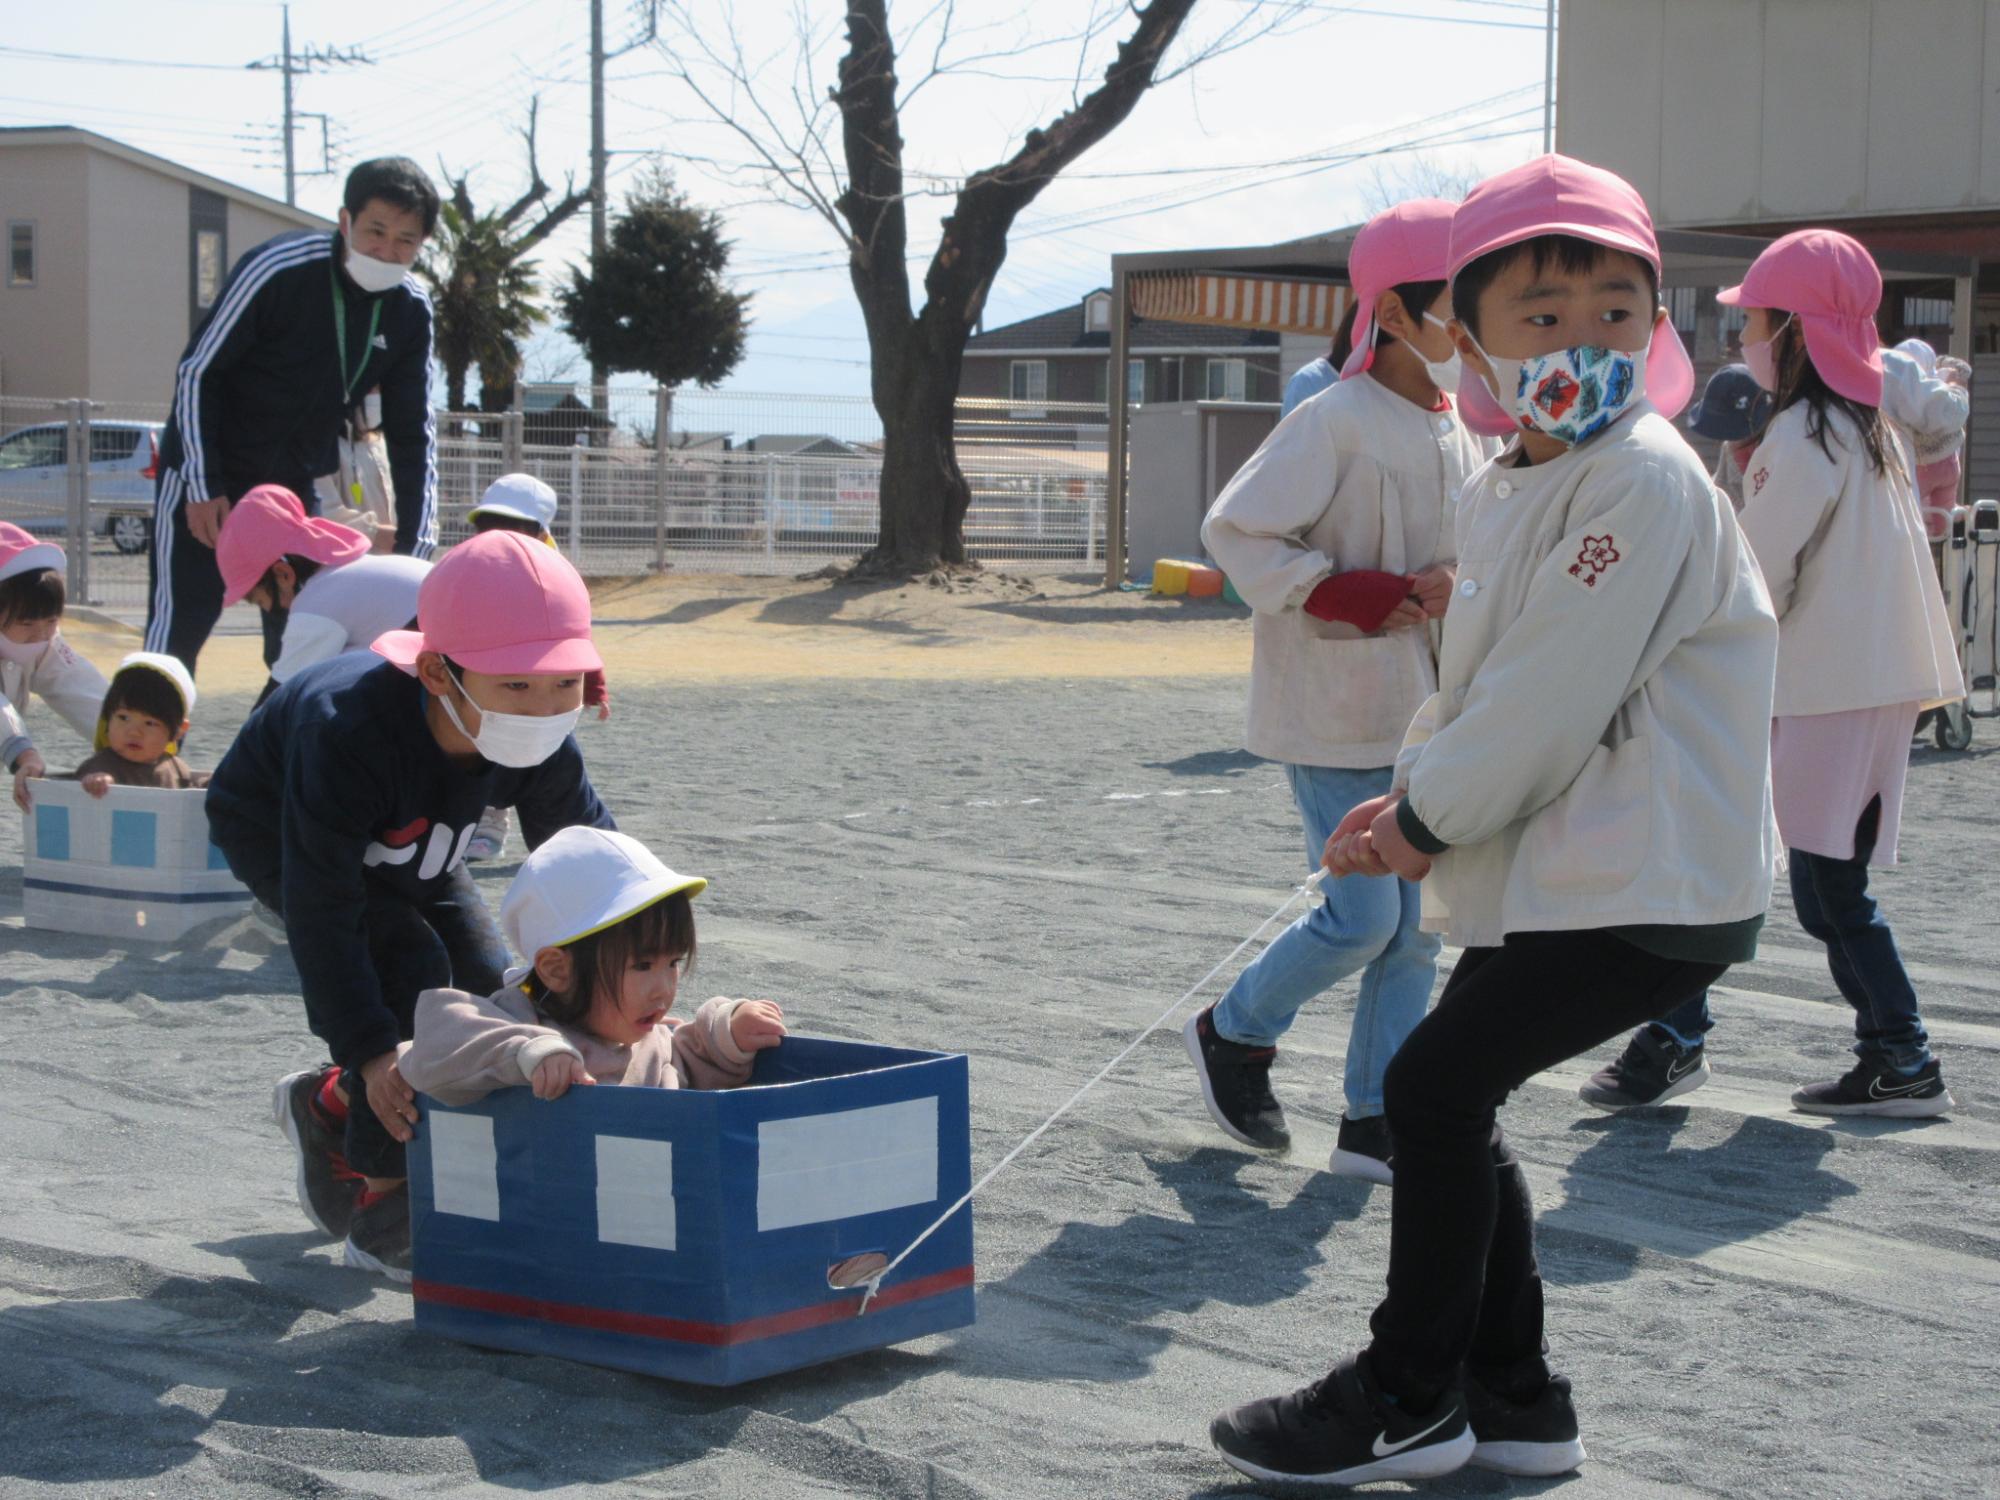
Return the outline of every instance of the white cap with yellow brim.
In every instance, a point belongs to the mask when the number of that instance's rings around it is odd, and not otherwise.
[[[560,830],[526,857],[501,904],[501,924],[514,951],[526,961],[506,969],[502,983],[515,986],[531,972],[535,955],[544,948],[560,947],[603,930],[675,894],[698,895],[707,888],[706,878],[675,873],[633,837],[611,830],[574,826]]]

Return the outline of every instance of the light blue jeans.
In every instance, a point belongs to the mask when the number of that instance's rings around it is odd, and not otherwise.
[[[1253,1046],[1275,1045],[1305,1003],[1359,970],[1362,975],[1346,1053],[1344,1087],[1348,1117],[1363,1118],[1382,1114],[1383,1075],[1398,1049],[1427,1012],[1442,940],[1419,929],[1419,888],[1395,877],[1350,876],[1325,884],[1326,901],[1287,927],[1240,975],[1213,1011],[1215,1031],[1230,1041]],[[1328,837],[1346,813],[1359,803],[1389,791],[1393,769],[1341,769],[1294,765],[1286,767],[1304,829],[1309,870],[1317,869]]]

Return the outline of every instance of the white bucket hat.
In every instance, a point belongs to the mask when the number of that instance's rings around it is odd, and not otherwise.
[[[551,532],[559,504],[557,493],[548,484],[529,474],[517,472],[503,475],[492,482],[484,492],[479,503],[468,514],[468,522],[482,515],[497,515],[538,524],[544,532]]]
[[[544,948],[560,947],[607,928],[674,894],[698,895],[708,887],[705,877],[682,875],[670,869],[638,841],[624,833],[574,825],[559,831],[526,857],[502,901],[501,923],[511,945],[526,961],[504,971],[503,985],[517,985],[531,972],[535,955]]]

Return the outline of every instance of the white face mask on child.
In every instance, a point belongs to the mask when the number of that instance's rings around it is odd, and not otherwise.
[[[1458,390],[1462,371],[1462,358],[1454,345],[1449,359],[1441,362],[1432,360],[1413,343],[1405,342],[1424,365],[1429,379],[1443,392],[1454,393]],[[1441,329],[1446,329],[1448,324],[1427,311],[1423,316],[1424,321],[1436,324]]]
[[[550,716],[515,715],[480,707],[481,727],[476,736],[466,728],[449,696],[439,697],[444,713],[456,729],[470,741],[481,756],[499,766],[524,770],[541,764],[556,753],[581,719],[582,708]],[[452,675],[453,684],[472,701],[463,681]]]
[[[0,631],[0,660],[10,661],[24,667],[33,667],[50,647],[50,640],[40,640],[28,643],[17,642],[6,635],[4,631]]]

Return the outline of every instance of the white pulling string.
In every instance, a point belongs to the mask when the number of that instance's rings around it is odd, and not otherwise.
[[[1322,867],[1289,894],[1284,903],[1195,984],[1145,1028],[1031,1132],[1003,1156],[957,1200],[865,1284],[867,1288],[856,1316],[864,1315],[885,1278],[1001,1172],[1178,1011],[1206,987],[1210,981],[1272,925],[1287,914],[1302,896],[1311,898],[1329,875]]]

